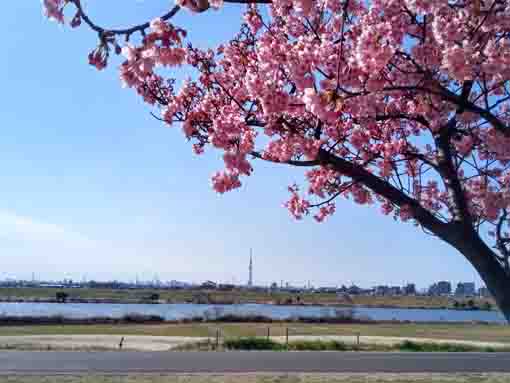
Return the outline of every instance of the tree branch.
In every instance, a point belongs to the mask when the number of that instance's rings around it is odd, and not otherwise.
[[[468,101],[471,90],[473,85],[473,81],[469,80],[470,81],[464,81],[461,94],[460,98],[461,96],[462,105],[459,106],[457,110],[457,114],[462,114],[464,111],[466,102]]]
[[[459,180],[458,175],[453,163],[453,159],[451,151],[451,144],[450,142],[452,134],[457,122],[454,116],[450,121],[441,127],[434,137],[438,149],[437,164],[437,169],[442,176],[451,200],[451,206],[453,206],[453,220],[461,222],[471,227],[473,226],[472,219],[462,186]]]
[[[281,161],[275,160],[268,158],[264,158],[263,155],[256,151],[251,151],[250,153],[253,157],[264,160],[269,162],[282,164],[286,164],[299,167],[309,167],[321,165],[319,160],[303,161],[296,161],[292,160],[286,161]]]
[[[488,110],[480,107],[473,103],[463,99],[462,97],[447,89],[439,86],[437,90],[421,86],[391,86],[383,89],[383,91],[419,91],[440,96],[444,99],[453,103],[458,106],[461,110],[466,110],[477,114],[493,125],[495,129],[496,129],[506,137],[510,137],[510,129],[507,125]],[[368,93],[361,93],[362,95]]]
[[[81,18],[91,29],[100,34],[108,33],[114,35],[124,35],[128,37],[137,32],[143,33],[147,29],[150,27],[150,22],[143,23],[132,27],[120,29],[111,29],[100,26],[93,22],[86,12],[84,10],[80,0],[70,0],[76,7]],[[273,0],[224,0],[225,3],[248,4],[271,4]],[[163,21],[167,21],[177,14],[181,8],[179,5],[175,5],[170,11],[160,17]]]
[[[107,32],[113,35],[124,35],[129,36],[137,32],[141,32],[141,33],[150,27],[150,22],[143,23],[129,28],[121,29],[108,29],[100,26],[94,23],[86,13],[83,8],[79,0],[70,0],[76,7],[80,16],[87,25],[93,30],[100,34],[103,34]],[[180,10],[180,6],[176,5],[168,12],[160,17],[164,22],[170,19]]]
[[[480,107],[473,103],[467,100],[445,88],[441,88],[439,94],[445,98],[445,99],[454,103],[459,107],[462,112],[465,110],[470,111],[480,116],[493,125],[493,127],[505,136],[510,138],[510,128],[502,121],[489,111],[485,109]]]
[[[370,189],[375,193],[385,198],[401,208],[407,206],[412,210],[414,218],[427,229],[449,243],[453,243],[450,233],[449,224],[441,221],[426,209],[420,205],[418,201],[408,196],[403,192],[384,180],[378,177],[363,167],[339,157],[323,149],[320,149],[318,158],[322,165],[331,165],[333,169]]]
[[[503,265],[507,274],[510,274],[510,262],[509,264],[510,252],[508,248],[507,249],[507,244],[509,240],[508,238],[504,238],[502,231],[503,223],[508,219],[508,213],[506,209],[504,209],[502,214],[498,222],[497,227],[496,233],[497,241],[497,247],[501,253],[502,257]]]

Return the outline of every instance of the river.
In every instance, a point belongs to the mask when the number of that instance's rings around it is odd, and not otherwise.
[[[217,317],[226,315],[247,316],[259,315],[276,319],[294,319],[300,317],[307,317],[324,318],[336,316],[337,312],[344,312],[352,309],[319,306],[289,306],[257,304],[219,305],[180,304],[120,304],[68,303],[64,304],[54,303],[0,303],[0,316],[60,316],[79,319],[97,317],[106,317],[119,318],[128,314],[158,315],[167,320],[179,320],[200,317],[213,319]],[[406,309],[355,307],[353,311],[355,317],[376,320],[391,320],[421,322],[433,322],[437,321],[464,322],[481,321],[495,323],[506,323],[503,316],[499,311],[428,309]]]

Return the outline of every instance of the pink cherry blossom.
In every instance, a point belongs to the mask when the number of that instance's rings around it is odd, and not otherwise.
[[[65,4],[65,0],[43,0],[43,9],[45,16],[52,20],[56,21],[62,24],[64,23],[64,19],[63,8]]]
[[[298,189],[295,187],[289,187],[289,192],[290,190],[292,197],[284,205],[296,219],[301,219],[305,215],[309,213],[310,206],[310,202],[300,197],[298,193]]]
[[[107,64],[107,55],[104,49],[100,48],[98,48],[91,52],[88,57],[89,61],[89,64],[95,67],[99,70],[106,68]]]
[[[186,8],[192,12],[201,12],[206,10],[209,6],[209,1],[207,0],[176,0],[176,4],[182,7]],[[217,4],[221,0],[215,0]]]
[[[232,190],[241,186],[238,175],[234,173],[222,172],[218,172],[213,175],[212,180],[213,189],[219,193],[224,193],[228,191]]]

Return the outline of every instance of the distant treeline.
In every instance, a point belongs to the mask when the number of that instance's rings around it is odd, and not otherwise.
[[[156,315],[127,314],[119,318],[107,317],[73,318],[71,318],[60,315],[46,316],[10,316],[8,315],[0,316],[0,326],[25,325],[48,325],[71,324],[75,324],[79,325],[86,324],[138,324],[161,323],[165,321],[163,317]]]

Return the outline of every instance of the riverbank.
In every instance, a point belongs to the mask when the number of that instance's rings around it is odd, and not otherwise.
[[[355,307],[360,306],[372,308],[398,308],[431,309],[486,310],[496,310],[495,302],[491,299],[475,297],[469,298],[418,296],[388,296],[352,295],[329,293],[293,293],[274,291],[260,291],[238,290],[227,291],[211,290],[156,290],[142,289],[122,290],[90,288],[68,289],[44,288],[0,288],[0,302],[34,302],[53,303],[58,302],[81,303],[130,304],[186,303],[203,304],[259,304],[313,306]],[[57,293],[64,294],[57,297]]]
[[[368,318],[356,317],[353,312],[347,311],[346,312],[338,311],[336,316],[314,317],[299,317],[280,319],[268,317],[260,315],[221,315],[216,317],[198,316],[175,320],[166,320],[162,316],[154,315],[147,315],[134,313],[124,315],[120,317],[97,317],[75,318],[60,315],[46,316],[14,316],[0,315],[0,327],[19,326],[36,326],[69,325],[89,326],[96,325],[128,325],[132,324],[151,325],[159,324],[176,325],[197,323],[218,324],[253,324],[255,323],[264,325],[305,324],[327,325],[336,324],[380,325],[389,324],[393,325],[404,324],[438,325],[446,322],[443,321],[422,321],[400,320],[395,319],[389,320],[376,320]],[[494,323],[485,321],[472,321],[468,322],[464,321],[447,321],[451,325],[461,325],[466,323],[482,325],[489,325]]]
[[[176,320],[166,320],[161,316],[155,315],[134,314],[126,314],[120,317],[98,317],[76,318],[68,317],[60,315],[46,316],[14,316],[0,315],[0,326],[20,326],[43,325],[84,325],[107,324],[111,325],[128,324],[173,324],[198,323],[287,323],[288,319],[276,319],[260,315],[221,315],[216,317],[196,316],[188,318]],[[338,312],[336,316],[326,317],[295,317],[291,323],[339,324],[356,323],[361,324],[365,323],[369,324],[384,323],[409,323],[409,321],[378,321],[354,317],[352,313],[348,311],[346,312]]]
[[[322,337],[333,336],[351,337],[351,339],[370,337],[426,339],[436,339],[510,344],[510,326],[506,326],[494,324],[440,323],[433,324],[411,323],[336,324],[283,322],[275,323],[237,323],[197,322],[193,323],[129,324],[45,325],[0,326],[0,338],[8,336],[17,336],[88,335],[92,336],[107,335],[115,336],[119,341],[121,336],[147,336],[209,338],[219,336],[226,339],[244,337],[266,337],[268,333],[272,337],[284,338],[288,333],[290,337],[308,336]]]

